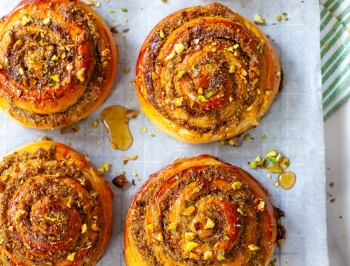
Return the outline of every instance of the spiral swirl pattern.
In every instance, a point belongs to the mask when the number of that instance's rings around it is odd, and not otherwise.
[[[112,192],[102,179],[96,175],[85,159],[64,145],[52,142],[39,142],[25,147],[3,158],[0,164],[0,178],[1,182],[0,199],[0,265],[95,265],[101,256],[109,240],[111,234],[112,212]]]
[[[89,114],[101,104],[111,89],[115,75],[117,60],[117,53],[113,38],[107,26],[95,12],[85,4],[79,1],[57,0],[24,0],[9,14],[0,20],[0,106],[14,118],[26,126],[41,128],[52,128],[63,127],[80,119]]]
[[[273,207],[266,192],[255,179],[238,167],[223,163],[217,159],[208,155],[202,155],[180,161],[164,168],[151,176],[149,180],[137,193],[134,198],[126,218],[125,239],[125,260],[127,265],[268,265],[276,243],[277,231],[277,218]]]
[[[269,107],[274,99],[280,87],[280,65],[276,54],[269,41],[254,24],[220,4],[215,3],[205,6],[199,6],[185,9],[174,13],[162,20],[152,31],[142,46],[137,65],[137,84],[138,96],[144,113],[156,124],[169,134],[183,141],[198,143],[232,138],[257,125],[261,117]]]

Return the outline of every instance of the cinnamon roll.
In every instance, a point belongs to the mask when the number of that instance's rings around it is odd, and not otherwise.
[[[7,114],[25,126],[44,129],[62,128],[85,117],[101,105],[111,89],[116,74],[117,54],[116,46],[112,35],[107,25],[99,15],[88,6],[81,1],[59,0],[23,0],[14,10],[0,20],[0,107]]]
[[[126,265],[232,265],[268,265],[276,243],[282,244],[285,233],[284,229],[277,225],[279,212],[275,211],[265,189],[251,176],[246,172],[239,168],[220,161],[216,158],[208,155],[203,155],[185,159],[168,166],[154,174],[150,178],[134,197],[126,218],[125,236],[124,241],[125,248],[124,253]]]
[[[191,7],[176,12],[163,19],[151,32],[142,46],[137,63],[137,94],[143,111],[149,119],[161,129],[173,137],[186,142],[195,143],[202,143],[228,139],[241,134],[249,129],[258,125],[261,118],[273,102],[281,85],[281,67],[276,52],[268,39],[254,23],[218,3],[213,3],[208,5]]]
[[[0,265],[91,265],[95,265],[102,255],[109,241],[111,234],[113,213],[112,208],[113,193],[103,179],[99,177],[86,160],[70,148],[57,142],[45,141],[30,144],[18,149],[1,159],[0,164]]]

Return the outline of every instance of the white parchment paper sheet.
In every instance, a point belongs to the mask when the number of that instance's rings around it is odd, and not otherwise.
[[[135,79],[135,65],[139,50],[145,38],[154,26],[168,14],[185,7],[210,3],[210,0],[168,0],[167,4],[159,0],[123,0],[100,0],[101,6],[95,9],[111,27],[116,25],[119,33],[114,36],[120,52],[117,78],[113,89],[104,104],[89,117],[77,123],[79,130],[76,134],[60,134],[60,130],[46,131],[24,128],[0,112],[0,155],[4,155],[17,147],[48,136],[54,140],[68,144],[81,153],[86,152],[91,163],[96,168],[101,167],[101,163],[107,161],[112,165],[112,169],[103,176],[109,182],[124,170],[129,180],[135,179],[136,184],[135,188],[129,183],[123,189],[115,188],[113,236],[99,266],[124,265],[123,256],[123,235],[124,219],[132,197],[150,175],[171,162],[175,157],[190,156],[208,153],[246,170],[268,189],[274,205],[285,211],[284,225],[287,230],[287,239],[281,248],[276,248],[274,256],[280,266],[286,262],[291,266],[312,265],[328,265],[325,205],[325,168],[323,122],[322,117],[319,46],[319,8],[317,0],[252,0],[218,1],[251,20],[256,12],[266,19],[266,24],[261,27],[262,31],[270,36],[281,61],[284,73],[284,87],[258,127],[249,131],[253,139],[241,142],[240,147],[222,146],[217,143],[201,145],[192,145],[179,142],[158,131],[142,113],[129,123],[135,142],[128,151],[122,152],[111,148],[106,134],[101,123],[96,129],[91,126],[92,121],[99,119],[100,112],[107,106],[118,105],[131,109],[141,110],[135,94],[135,86],[128,84]],[[273,182],[277,180],[277,174],[268,179],[265,169],[251,170],[247,163],[259,155],[263,156],[269,149],[276,149],[291,159],[290,170],[296,173],[297,181],[294,187],[288,191],[273,186]],[[19,1],[0,0],[0,16],[6,15]],[[139,159],[123,165],[122,160],[125,156],[130,157],[137,154]],[[283,12],[287,13],[289,20],[277,22],[275,17]],[[143,126],[147,128],[147,133],[141,133],[139,129]],[[123,69],[131,69],[129,74],[124,73]],[[128,33],[121,33],[124,29],[130,29]],[[121,7],[127,8],[127,12],[122,12]],[[266,135],[266,139],[261,138],[262,133]],[[154,132],[155,138],[149,135]],[[135,171],[140,174],[134,177]]]

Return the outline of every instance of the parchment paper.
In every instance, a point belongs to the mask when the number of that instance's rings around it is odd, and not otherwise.
[[[122,190],[111,185],[115,191],[113,236],[99,266],[116,265],[124,265],[123,256],[123,236],[124,220],[131,198],[150,175],[177,158],[188,157],[206,153],[216,156],[222,160],[245,169],[267,188],[273,203],[285,211],[286,216],[283,220],[287,233],[287,239],[281,248],[277,248],[273,258],[277,259],[278,265],[288,264],[293,266],[308,265],[328,265],[325,206],[325,164],[323,122],[322,117],[319,47],[319,8],[317,0],[302,1],[298,0],[252,0],[218,1],[251,20],[257,12],[266,20],[266,24],[261,27],[262,31],[270,36],[281,61],[284,72],[284,87],[258,127],[249,132],[253,139],[242,141],[240,147],[222,146],[218,143],[199,145],[192,145],[179,142],[158,131],[156,127],[142,114],[130,121],[130,128],[135,140],[131,148],[125,152],[112,149],[101,122],[96,129],[91,126],[92,121],[99,119],[100,112],[107,106],[118,105],[131,109],[141,110],[135,94],[135,86],[130,84],[135,78],[135,64],[139,50],[145,38],[153,27],[167,15],[181,8],[212,2],[208,0],[168,0],[167,4],[159,0],[123,0],[100,0],[101,6],[95,9],[107,22],[110,26],[117,26],[119,33],[114,36],[119,49],[119,59],[118,72],[112,91],[103,105],[89,117],[77,123],[79,129],[76,134],[71,134],[69,128],[66,134],[61,134],[60,130],[46,131],[24,128],[0,112],[0,156],[4,155],[17,147],[48,136],[54,140],[70,145],[79,152],[86,153],[95,169],[101,167],[101,162],[109,162],[113,168],[103,176],[109,182],[124,170],[130,182]],[[259,155],[263,156],[269,149],[275,149],[291,159],[290,170],[296,173],[297,181],[294,187],[287,191],[272,185],[278,178],[274,174],[270,180],[265,169],[251,170],[247,163]],[[0,15],[6,15],[20,0],[0,0]],[[288,21],[277,22],[275,16],[284,12],[288,14]],[[138,155],[138,159],[123,165],[122,158]],[[147,127],[147,133],[139,132],[141,127]],[[124,73],[123,69],[131,69],[129,74]],[[136,186],[132,187],[131,180],[135,180]],[[127,8],[127,12],[122,12],[121,7]],[[262,133],[266,135],[266,139],[261,138]],[[131,29],[123,34],[123,29]],[[149,133],[155,133],[154,138]]]

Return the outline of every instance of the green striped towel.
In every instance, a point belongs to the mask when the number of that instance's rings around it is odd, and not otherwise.
[[[321,29],[321,63],[322,83],[323,85],[322,90],[324,117],[325,121],[341,104],[345,102],[350,95],[350,0],[320,0],[321,22],[320,31]]]

